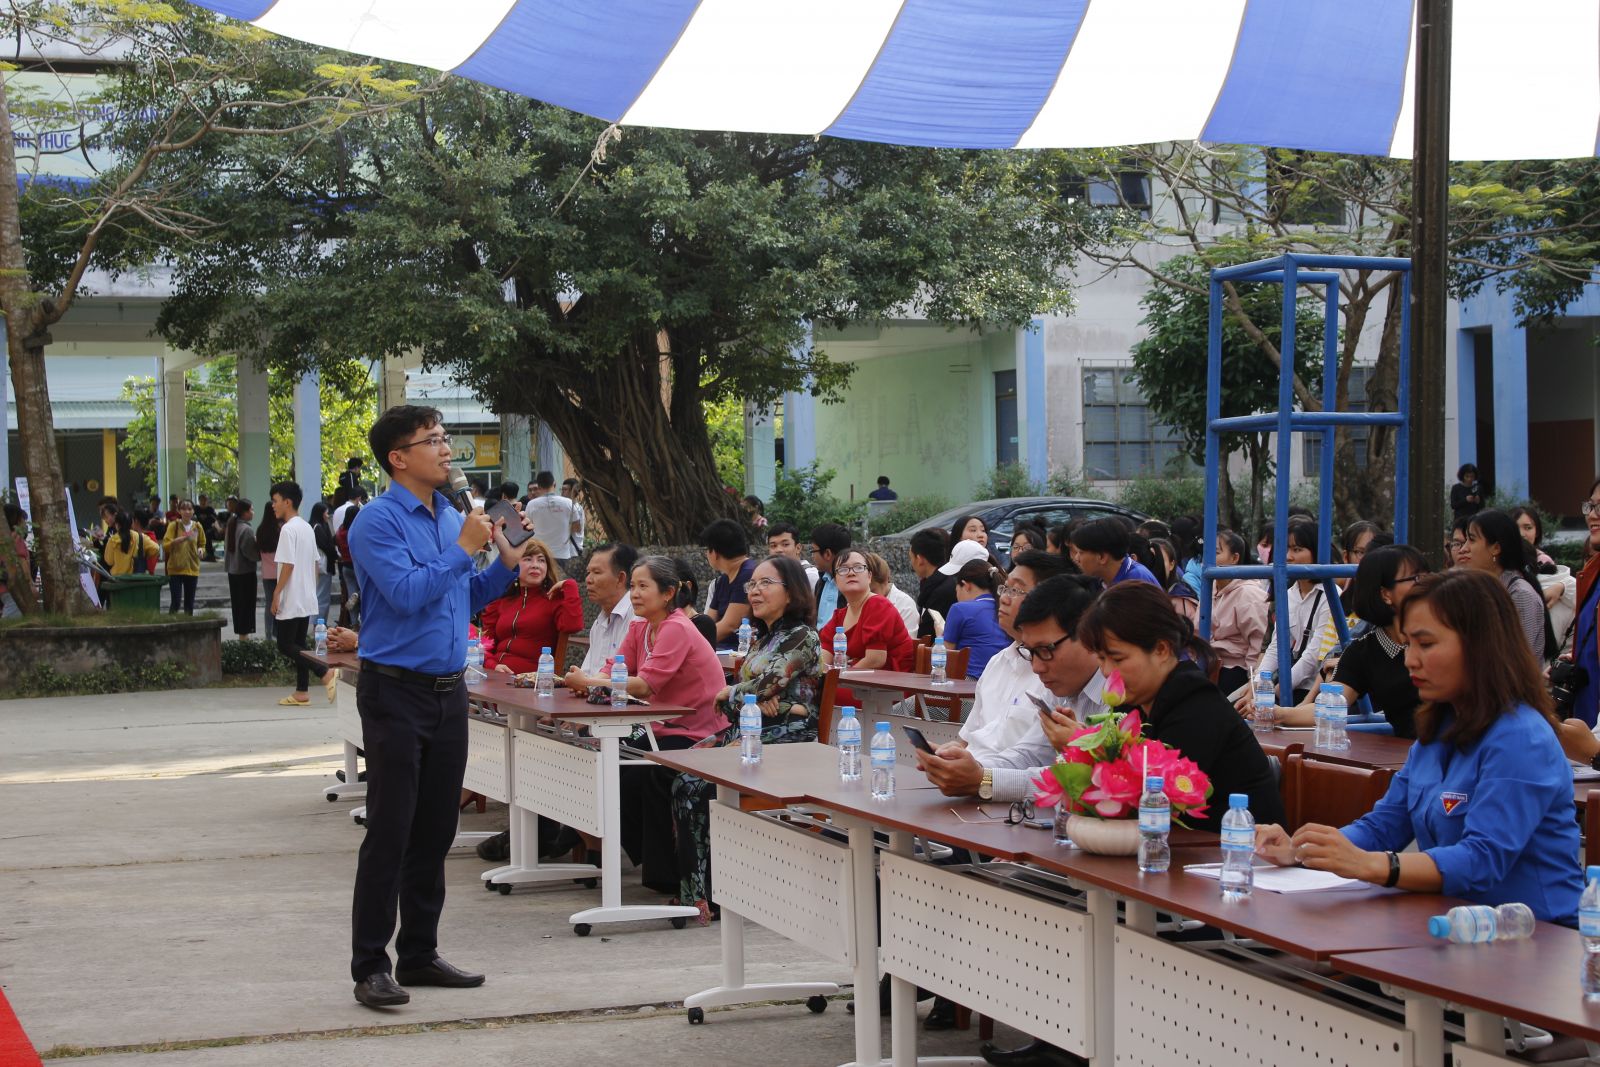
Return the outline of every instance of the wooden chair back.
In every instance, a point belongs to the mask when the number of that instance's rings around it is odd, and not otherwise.
[[[818,731],[818,741],[823,744],[831,744],[831,733],[836,715],[835,705],[840,673],[835,667],[825,673],[822,687],[819,696]]]
[[[1600,790],[1588,790],[1584,809],[1584,866],[1600,865]]]
[[[958,649],[946,648],[946,677],[953,680],[963,680],[967,678],[967,669],[970,661],[971,647]],[[915,659],[912,673],[927,674],[931,672],[931,645],[918,644],[915,651]]]
[[[566,656],[571,635],[567,633],[559,633],[552,651],[552,657],[558,677],[564,674],[566,669]]]
[[[1304,824],[1313,823],[1338,827],[1352,822],[1371,811],[1387,790],[1394,773],[1392,769],[1355,767],[1308,758],[1300,752],[1285,756],[1282,778],[1282,789],[1285,811],[1289,824],[1286,828],[1291,833]]]

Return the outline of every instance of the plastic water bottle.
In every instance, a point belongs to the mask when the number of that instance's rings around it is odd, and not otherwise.
[[[1264,732],[1273,728],[1277,718],[1276,698],[1273,686],[1274,680],[1273,671],[1263,670],[1258,674],[1254,690],[1254,702],[1255,708],[1252,720],[1252,728],[1258,732]]]
[[[760,764],[762,757],[762,715],[754,694],[747,694],[743,698],[739,716],[739,729],[741,762],[746,765]]]
[[[1155,874],[1167,872],[1170,865],[1170,847],[1168,841],[1170,829],[1170,803],[1164,792],[1164,779],[1158,775],[1151,775],[1146,780],[1144,793],[1140,796],[1138,817],[1140,838],[1138,853],[1138,863],[1141,873]]]
[[[950,684],[947,675],[947,650],[942,637],[935,637],[932,647],[930,656],[931,668],[931,681],[933,685],[942,686]]]
[[[619,654],[614,659],[610,676],[611,698],[611,707],[616,708],[622,708],[627,706],[628,701],[626,688],[628,677],[628,672],[625,657]]]
[[[748,655],[752,641],[752,631],[750,621],[747,617],[741,620],[737,633],[737,653],[741,658]]]
[[[870,745],[870,759],[871,767],[870,790],[874,800],[889,800],[895,796],[895,783],[894,772],[896,756],[896,747],[891,731],[891,723],[877,721]]]
[[[1323,683],[1319,696],[1319,701],[1326,698],[1323,710],[1326,737],[1321,742],[1322,747],[1329,750],[1338,751],[1348,750],[1350,746],[1347,729],[1348,707],[1342,684],[1329,682]]]
[[[535,696],[541,698],[553,696],[554,688],[554,677],[555,667],[551,647],[543,646],[538,660],[535,681]]]
[[[1220,875],[1220,887],[1224,899],[1233,900],[1249,898],[1253,888],[1253,867],[1255,832],[1255,821],[1248,808],[1249,797],[1245,794],[1236,793],[1229,796],[1229,810],[1225,813],[1221,823],[1221,846],[1224,857]]]
[[[1068,823],[1071,815],[1064,797],[1056,806],[1052,827],[1053,842],[1058,846],[1065,847],[1072,845],[1068,828]],[[1058,752],[1055,762],[1060,763],[1065,762],[1065,757]]]
[[[1455,943],[1477,943],[1528,939],[1532,934],[1536,920],[1527,905],[1519,903],[1508,903],[1493,907],[1482,905],[1465,905],[1453,907],[1444,915],[1433,916],[1428,920],[1429,935]]]
[[[324,618],[317,618],[314,633],[314,644],[315,654],[320,657],[326,657],[328,653],[328,633]]]
[[[1586,887],[1580,899],[1579,910],[1579,927],[1585,950],[1581,982],[1585,999],[1589,1001],[1600,1001],[1600,866],[1590,866],[1586,873]]]
[[[470,638],[468,642],[465,674],[469,683],[482,682],[486,677],[482,668],[484,660],[481,644],[478,638]]]
[[[842,627],[836,630],[832,643],[832,667],[842,671],[848,668],[847,639]]]
[[[846,782],[860,781],[862,775],[862,756],[861,751],[862,727],[854,707],[846,705],[839,709],[840,718],[834,729],[834,735],[839,751],[838,762],[840,780]]]

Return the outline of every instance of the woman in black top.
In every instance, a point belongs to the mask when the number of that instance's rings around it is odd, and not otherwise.
[[[1421,700],[1405,666],[1404,642],[1399,623],[1400,609],[1418,577],[1431,571],[1425,556],[1410,545],[1391,545],[1372,550],[1362,560],[1352,584],[1352,605],[1358,617],[1371,624],[1371,629],[1351,642],[1341,656],[1333,680],[1343,686],[1347,703],[1353,707],[1363,695],[1370,696],[1374,708],[1390,722],[1397,737],[1415,738],[1414,713]]]
[[[1258,823],[1272,823],[1283,817],[1282,803],[1273,771],[1253,732],[1207,675],[1215,656],[1207,643],[1196,636],[1190,622],[1173,611],[1168,595],[1150,583],[1133,581],[1114,584],[1085,612],[1074,635],[1081,644],[1101,657],[1103,673],[1120,672],[1129,703],[1144,710],[1144,736],[1160,741],[1196,763],[1214,786],[1206,818],[1190,821],[1196,828],[1217,832],[1231,792],[1250,796],[1250,809]]]

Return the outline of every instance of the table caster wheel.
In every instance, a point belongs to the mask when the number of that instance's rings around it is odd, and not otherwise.
[[[687,917],[678,916],[680,917],[673,917],[669,920],[672,927],[677,930],[681,930],[685,928],[687,924]]]
[[[361,816],[353,816],[353,821],[356,826],[365,826],[365,818]]]
[[[593,890],[598,887],[598,879],[589,878],[591,879],[586,879],[580,880],[580,884],[586,889]]]
[[[705,1017],[703,1009],[699,1007],[688,1008],[686,1013],[688,1021],[690,1025],[703,1025]]]
[[[484,882],[485,889],[490,892],[494,892],[498,888],[497,884],[486,879]]]
[[[806,1006],[812,1013],[819,1014],[824,1013],[828,1005],[828,1001],[826,997],[820,995],[816,995],[808,998],[806,1002]]]
[[[574,925],[573,930],[576,935],[580,937],[588,937],[592,930],[591,924],[586,923],[579,923]]]
[[[327,802],[333,802],[338,799],[338,795],[334,793],[325,794]]]
[[[510,895],[513,886],[509,883],[501,883],[496,886],[501,895]]]

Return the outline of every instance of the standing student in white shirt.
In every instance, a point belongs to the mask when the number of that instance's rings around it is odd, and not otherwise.
[[[571,501],[576,529],[573,538],[574,556],[581,556],[585,550],[586,527],[586,511],[579,497],[581,485],[577,478],[569,478],[564,480],[562,487],[562,495]]]
[[[271,486],[271,506],[280,526],[276,559],[278,575],[269,610],[276,621],[276,637],[279,649],[296,669],[296,692],[278,701],[281,706],[308,705],[309,674],[314,670],[327,684],[331,703],[336,675],[320,667],[311,667],[300,653],[306,649],[306,637],[318,609],[317,580],[321,556],[312,526],[297,514],[303,492],[296,482],[286,481]]]
[[[534,493],[525,506],[524,513],[533,523],[534,536],[549,546],[555,559],[565,569],[569,560],[575,556],[574,542],[581,525],[575,514],[573,502],[556,492],[553,474],[547,470],[536,474]]]

